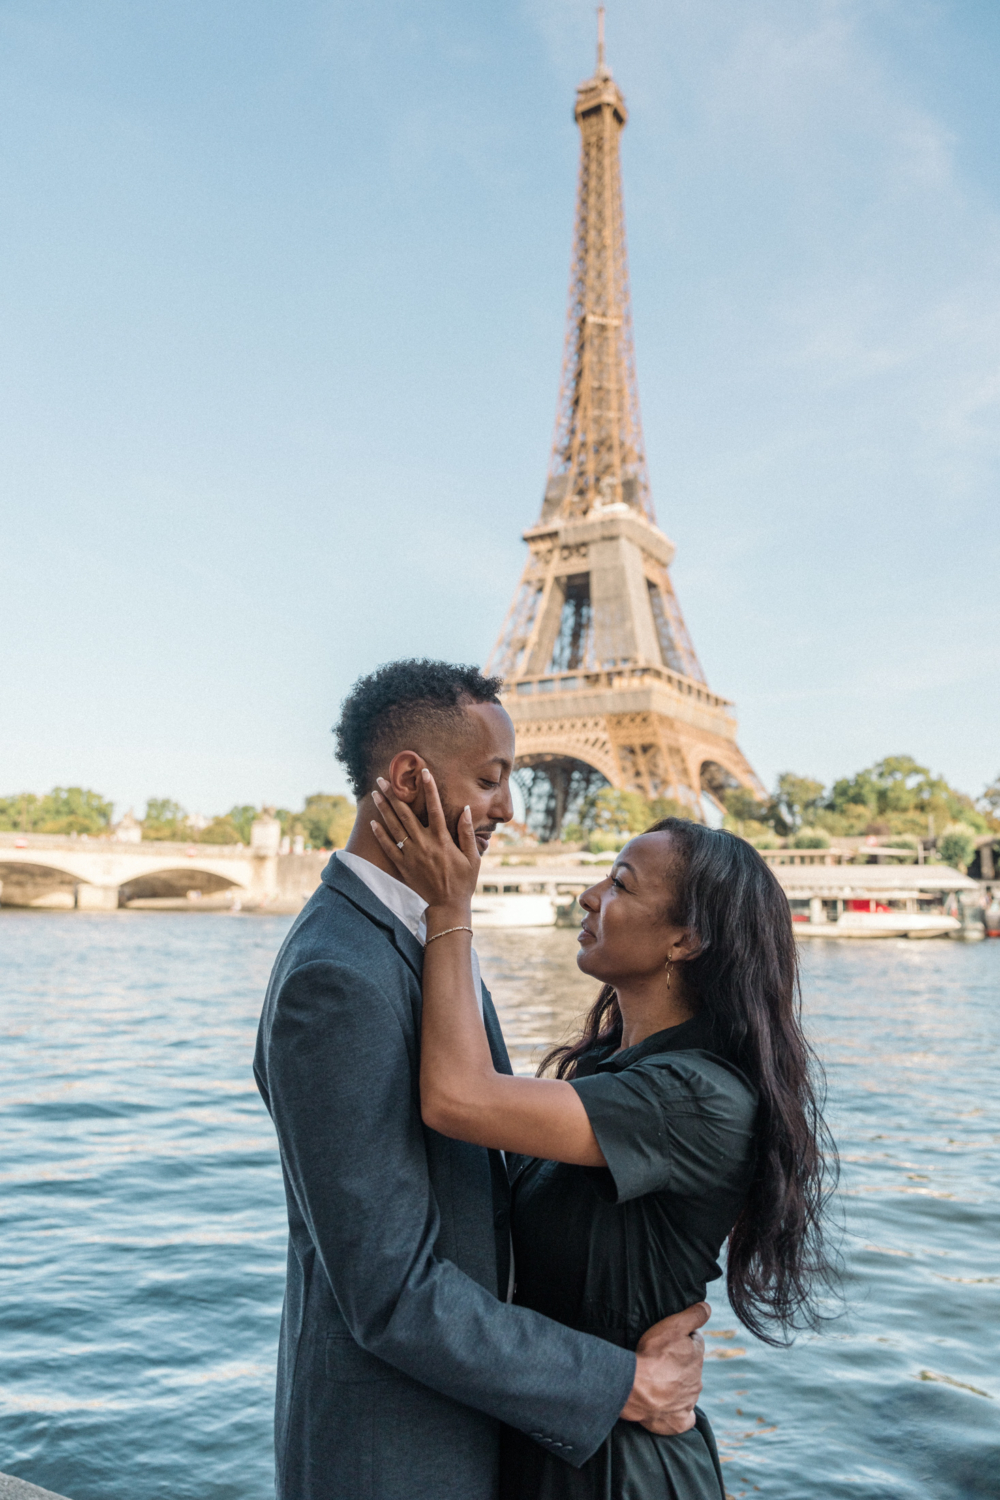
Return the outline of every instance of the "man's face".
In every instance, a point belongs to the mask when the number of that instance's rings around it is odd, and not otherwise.
[[[469,805],[480,855],[486,851],[490,837],[497,824],[509,821],[514,816],[509,783],[514,761],[514,727],[506,711],[498,703],[468,704],[463,707],[463,731],[444,741],[426,761],[437,783],[448,827],[455,837],[459,817],[464,807]]]

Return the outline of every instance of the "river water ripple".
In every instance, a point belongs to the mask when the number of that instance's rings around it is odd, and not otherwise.
[[[284,918],[129,912],[61,915],[5,911],[0,918],[0,1181],[0,1467],[77,1500],[265,1500],[273,1491],[270,1431],[276,1341],[284,1275],[284,1204],[275,1142],[250,1074],[254,1029],[272,958],[290,922]],[[840,1205],[846,1310],[822,1335],[802,1337],[790,1352],[765,1349],[742,1330],[715,1286],[704,1403],[718,1432],[730,1494],[781,1500],[968,1500],[1000,1496],[1000,1204],[997,1064],[1000,1045],[1000,944],[884,942],[807,945],[803,954],[807,1027],[829,1075],[830,1118],[844,1158]],[[486,932],[476,940],[518,1070],[528,1069],[547,1044],[568,1034],[593,992],[575,968],[572,932]]]

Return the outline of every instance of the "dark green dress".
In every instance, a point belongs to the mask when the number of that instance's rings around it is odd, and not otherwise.
[[[516,1303],[632,1350],[650,1325],[705,1298],[707,1283],[722,1275],[717,1258],[742,1206],[752,1173],[756,1093],[741,1071],[710,1051],[708,1027],[697,1017],[614,1055],[596,1048],[582,1059],[574,1082],[607,1162],[607,1168],[589,1168],[522,1158],[512,1163]],[[706,1418],[698,1411],[696,1428],[675,1437],[658,1437],[637,1424],[619,1421],[594,1455],[577,1470],[525,1435],[509,1429],[504,1432],[501,1500],[720,1500],[724,1492],[714,1439]]]

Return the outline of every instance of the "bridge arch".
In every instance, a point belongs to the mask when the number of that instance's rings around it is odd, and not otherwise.
[[[55,909],[70,909],[76,905],[75,895],[79,877],[62,867],[49,862],[4,861],[0,858],[0,905],[11,907],[47,907]]]
[[[118,906],[125,907],[136,901],[189,898],[194,891],[201,897],[215,895],[228,890],[245,890],[240,882],[194,864],[178,867],[165,867],[159,870],[146,871],[122,883],[119,887]]]

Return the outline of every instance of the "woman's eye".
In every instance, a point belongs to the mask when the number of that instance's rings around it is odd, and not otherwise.
[[[626,890],[626,888],[619,878],[612,875],[611,880],[612,885],[617,888],[622,890]]]

